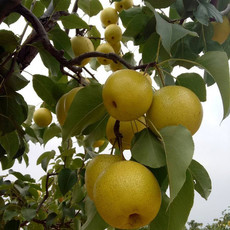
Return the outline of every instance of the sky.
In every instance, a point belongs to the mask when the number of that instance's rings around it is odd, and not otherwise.
[[[228,117],[222,122],[223,110],[220,94],[216,85],[207,88],[207,102],[202,103],[204,112],[203,122],[198,132],[193,136],[195,145],[194,159],[203,165],[210,175],[212,182],[212,191],[207,201],[202,198],[196,192],[194,204],[188,220],[192,219],[205,224],[212,223],[213,219],[221,216],[221,212],[228,208],[230,204],[230,154],[230,117]],[[52,142],[48,142],[45,148],[39,145],[31,145],[29,154],[30,164],[28,168],[23,164],[15,164],[14,169],[15,171],[19,171],[25,174],[31,174],[33,178],[38,179],[45,174],[41,167],[36,165],[36,162],[39,156],[45,151],[56,150],[57,141],[61,141],[56,139]],[[33,104],[39,107],[42,102],[40,98],[37,97],[30,83],[30,85],[21,92],[28,104]],[[35,74],[47,74],[47,71],[40,63],[39,55],[26,70],[30,73]],[[96,76],[100,79],[101,83],[104,82],[108,74],[101,67]],[[24,73],[28,80],[32,80],[32,75]],[[178,76],[184,69],[182,68],[177,68]],[[0,175],[7,174],[7,171],[0,171]],[[104,7],[110,5],[103,0]],[[16,31],[17,27],[13,25],[12,30]],[[8,29],[1,24],[0,29],[4,28]],[[140,1],[136,0],[135,2],[137,5]],[[18,33],[20,34],[21,29]],[[56,119],[54,114],[53,117]]]

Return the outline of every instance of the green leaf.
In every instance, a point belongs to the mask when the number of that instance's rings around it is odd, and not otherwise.
[[[185,229],[185,225],[187,221],[190,212],[193,205],[194,199],[194,192],[193,181],[191,176],[189,172],[187,170],[185,183],[183,185],[177,196],[174,200],[170,205],[168,209],[169,215],[169,217],[168,230],[172,230],[176,229],[179,230],[183,230]],[[179,214],[179,219],[178,217]]]
[[[60,97],[62,94],[62,90],[59,89],[57,84],[50,78],[42,75],[34,75],[33,78],[33,87],[39,97],[47,104],[53,108],[56,106],[57,101]]]
[[[159,43],[159,35],[155,33],[151,33],[153,34],[147,39],[148,40],[144,43],[142,52],[143,64],[152,62],[156,60],[158,47]]]
[[[21,15],[17,13],[11,13],[11,14],[7,16],[4,20],[4,24],[5,23],[9,26],[14,23],[19,19]]]
[[[21,212],[23,217],[28,221],[32,220],[36,215],[36,209],[28,208],[22,208]]]
[[[9,133],[1,137],[0,138],[0,143],[1,145],[5,150],[7,154],[7,157],[10,159],[8,160],[12,160],[17,153],[17,152],[19,148],[19,140],[18,136],[16,132],[13,132]]]
[[[101,36],[100,32],[97,28],[96,26],[91,26],[88,32],[88,34],[87,32],[89,39],[90,37],[97,38],[101,38]],[[99,40],[101,39],[91,39],[92,42],[94,46],[95,50],[97,50],[95,49],[99,46],[101,41]]]
[[[23,181],[31,182],[31,183],[35,182],[35,180],[31,178],[32,177],[28,174],[23,175],[19,172],[14,171],[11,169],[10,168],[9,173],[13,175],[20,180]]]
[[[62,194],[64,195],[75,185],[77,181],[77,177],[76,172],[67,168],[63,168],[65,169],[62,169],[58,175],[58,185]]]
[[[102,86],[99,84],[92,84],[80,90],[76,95],[72,103],[68,112],[66,120],[63,126],[63,141],[65,141],[72,135],[79,135],[87,126],[92,124],[98,121],[105,115],[106,111],[103,104],[102,95]]]
[[[46,219],[46,224],[47,226],[51,226],[54,222],[57,216],[58,215],[54,212],[50,213]]]
[[[126,29],[124,33],[123,32],[123,37],[132,38],[134,39],[143,31],[149,20],[149,16],[145,14],[137,14],[128,24]]]
[[[229,69],[228,58],[225,52],[215,51],[211,51],[206,53],[195,61],[204,68],[214,79],[217,84],[222,98],[223,108],[224,112],[223,113],[223,119],[224,119],[229,115],[230,111],[230,96],[229,98],[230,92],[230,84]]]
[[[193,140],[191,134],[189,130],[182,126],[170,126],[163,128],[160,132],[162,136],[165,150],[166,158],[168,173],[170,192],[170,202],[172,203],[177,196],[182,187],[185,182],[186,178],[186,172],[192,160],[193,155],[194,151],[194,145]]]
[[[53,4],[55,11],[67,11],[70,5],[71,1],[72,0],[53,0]]]
[[[168,229],[169,213],[167,211],[169,203],[170,200],[166,194],[162,194],[162,201],[160,209],[156,217],[150,224],[150,229],[148,230],[166,230]]]
[[[25,121],[27,117],[28,109],[27,105],[23,97],[19,94],[15,92],[11,92],[7,95],[2,95],[0,98],[0,136],[13,131]]]
[[[0,30],[0,57],[2,57],[8,53],[12,53],[16,48],[18,44],[18,39],[14,33],[10,31],[4,30]]]
[[[48,151],[42,154],[37,160],[37,165],[40,164],[41,164],[42,167],[44,171],[46,171],[49,164],[50,160],[54,158],[55,154],[55,152],[53,149],[52,151]]]
[[[83,224],[82,229],[83,230],[101,230],[106,228],[107,226],[108,228],[108,224],[104,222],[104,221],[100,216],[97,211],[95,206],[92,200],[88,197],[85,200],[85,204],[87,219],[85,223]]]
[[[92,146],[94,142],[105,137],[106,131],[106,127],[109,116],[107,113],[106,113],[104,117],[99,121],[96,123],[91,125],[86,128],[90,131],[88,135],[86,136],[85,141],[88,146]]]
[[[204,198],[207,199],[209,196],[211,192],[212,187],[211,180],[208,174],[208,173],[202,165],[198,162],[194,160],[193,160],[190,165],[189,168],[190,171],[192,176],[196,183],[195,184],[195,188],[198,193]]]
[[[36,1],[32,11],[35,16],[39,18],[40,17],[44,14],[45,7],[44,6],[40,1]]]
[[[165,155],[163,147],[159,140],[157,140],[156,136],[150,131],[147,128],[135,134],[134,138],[132,141],[132,145],[131,149],[132,157],[140,163],[153,168],[158,168],[164,166],[166,163]]]
[[[2,170],[5,170],[11,168],[14,164],[15,161],[10,159],[5,156],[1,156],[0,159]]]
[[[47,142],[53,138],[54,137],[61,137],[61,130],[60,126],[55,125],[57,124],[52,124],[47,128],[45,130],[43,136],[44,145],[48,143]]]
[[[79,0],[78,5],[80,9],[81,9],[87,14],[91,17],[97,15],[103,8],[103,7],[100,2],[99,0]]]
[[[4,229],[5,230],[18,230],[20,226],[20,221],[18,220],[12,220],[10,221],[9,221],[5,224]]]
[[[174,3],[175,2],[177,1],[175,0],[162,0],[158,1],[154,0],[145,0],[145,2],[149,2],[154,8],[164,8],[168,7]]]
[[[64,55],[67,59],[70,59],[74,57],[74,54],[71,45],[70,39],[66,33],[62,30],[58,28],[54,29],[53,29],[50,31],[48,33],[49,38],[54,42],[54,46],[59,50],[63,50],[65,52]]]
[[[130,52],[126,52],[128,53],[125,53],[122,57],[125,61],[134,66],[136,65],[136,60],[135,62],[134,54]]]
[[[221,22],[222,23],[223,21],[221,13],[215,8],[213,4],[205,2],[200,1],[198,6],[195,12],[194,13],[195,18],[202,24],[206,26],[208,26],[210,21],[210,18],[214,18],[217,22]]]
[[[79,29],[83,28],[85,29],[89,29],[89,28],[88,24],[84,21],[78,16],[75,14],[70,14],[72,15],[64,16],[60,17],[60,19],[62,22],[63,26],[67,29]]]
[[[206,90],[205,83],[203,79],[199,74],[195,73],[184,73],[177,76],[176,85],[184,86],[185,87],[190,89],[191,90],[197,95],[201,102],[202,101],[206,101]]]
[[[126,28],[131,20],[138,14],[143,14],[142,12],[142,8],[138,7],[134,7],[127,10],[124,10],[120,12],[119,16],[121,19],[123,26]]]
[[[162,43],[167,52],[170,53],[171,47],[180,39],[186,36],[186,35],[197,36],[198,36],[196,32],[193,32],[186,29],[182,26],[177,24],[170,23],[165,20],[154,10],[155,15],[156,19],[156,31],[160,36],[162,40]]]
[[[52,76],[58,76],[58,75],[60,72],[60,64],[56,59],[56,58],[51,55],[42,45],[41,43],[36,43],[32,44],[38,49],[40,55],[44,65],[45,65],[50,72]]]

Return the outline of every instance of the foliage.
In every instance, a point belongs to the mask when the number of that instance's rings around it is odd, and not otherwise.
[[[222,212],[222,216],[219,218],[214,219],[212,224],[208,224],[205,226],[204,227],[202,223],[197,223],[196,221],[192,220],[188,222],[188,230],[226,230],[230,229],[230,217],[229,208]]]
[[[107,148],[108,140],[98,149],[93,148],[93,143],[101,138],[106,140],[105,131],[108,115],[102,100],[102,84],[94,77],[103,67],[97,62],[96,57],[104,57],[120,63],[126,68],[148,72],[157,88],[169,85],[182,85],[193,90],[201,101],[205,101],[207,87],[217,83],[223,103],[223,120],[230,114],[230,82],[228,61],[230,57],[230,36],[222,45],[212,40],[213,30],[212,21],[222,22],[222,14],[229,14],[229,8],[226,1],[192,0],[181,0],[171,1],[168,8],[160,10],[154,8],[153,0],[138,1],[137,5],[119,13],[120,24],[123,30],[122,43],[122,55],[93,52],[74,57],[70,41],[70,34],[89,36],[96,48],[103,40],[103,35],[93,17],[99,18],[105,0],[81,0],[77,1],[47,0],[0,0],[0,23],[9,26],[8,29],[0,29],[0,159],[2,170],[8,170],[0,179],[0,228],[5,230],[24,229],[82,229],[86,230],[111,228],[102,220],[93,203],[87,196],[84,184],[85,167],[88,160]],[[136,134],[133,140],[131,150],[132,158],[149,168],[156,177],[161,187],[162,195],[162,204],[157,217],[144,229],[183,230],[193,204],[194,192],[198,192],[206,200],[211,192],[211,180],[204,167],[193,159],[195,142],[186,127],[179,126],[167,127],[156,134],[147,127],[141,132]],[[77,86],[85,86],[76,95],[69,110],[65,123],[62,127],[54,120],[50,126],[43,128],[37,126],[32,119],[35,105],[28,105],[20,90],[30,86],[26,74],[26,68],[33,60],[38,53],[48,73],[45,77],[38,72],[33,75],[32,85],[34,91],[42,100],[41,106],[49,109],[55,118],[55,107],[61,96]],[[30,144],[37,143],[44,146],[56,136],[59,140],[58,151],[45,151],[37,160],[37,165],[45,171],[39,182],[30,176],[12,170],[15,161],[29,163]],[[188,70],[195,66],[204,70],[203,76],[196,73],[185,73],[175,76],[173,71],[176,66],[184,67]],[[13,23],[20,25],[19,18],[23,18],[29,23],[21,31],[21,35],[10,29]],[[91,57],[90,64],[82,68],[76,66],[81,60]],[[215,224],[204,229],[228,229],[218,227],[219,222]],[[221,224],[226,224],[230,214],[225,214]],[[136,48],[136,54],[129,47],[130,43]],[[105,66],[108,76],[111,72],[109,66]],[[26,30],[31,32],[25,40]],[[12,181],[8,176],[16,178]],[[191,227],[196,223],[190,222]],[[84,150],[79,150],[79,145]],[[112,7],[114,1],[110,1]]]

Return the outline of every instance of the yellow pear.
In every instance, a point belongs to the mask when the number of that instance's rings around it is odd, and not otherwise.
[[[105,142],[105,140],[98,140],[94,142],[93,145],[94,148],[98,148],[102,146]]]
[[[94,46],[92,42],[89,38],[81,36],[76,36],[72,38],[71,41],[72,48],[76,57],[77,57],[82,54],[95,51],[94,50]],[[79,66],[82,67],[86,65],[90,60],[90,58],[87,58],[83,60]]]
[[[200,126],[202,121],[203,113],[202,106],[200,101],[198,97],[189,89],[182,86],[166,86],[154,92],[153,96],[153,100],[151,106],[146,114],[147,122],[150,122],[159,130],[167,126],[183,125],[185,127],[190,131],[192,135],[196,133]],[[151,129],[151,123],[150,127]]]
[[[230,24],[229,20],[227,16],[225,16],[223,17],[223,21],[222,23],[216,22],[212,22],[213,28],[213,35],[212,39],[213,41],[217,41],[219,44],[223,44],[226,40],[228,37],[230,33]]]
[[[133,0],[122,0],[119,2],[115,2],[115,9],[119,12],[123,11],[121,10],[126,10],[132,7],[133,5]]]
[[[127,69],[123,69],[115,72],[110,75],[107,79],[104,85],[102,92],[103,101],[108,113],[116,119],[122,121],[128,121],[135,120],[142,116],[146,113],[150,106],[152,102],[153,93],[152,88],[148,81],[146,77],[145,77],[139,72],[133,70]]]
[[[108,53],[114,53],[114,49],[112,47],[109,43],[102,43],[104,44],[100,44],[97,48],[96,50],[97,52]],[[97,57],[98,62],[102,65],[109,65],[112,61],[112,60],[102,57]]]
[[[147,79],[152,86],[152,80],[149,74],[145,72],[141,71],[140,73],[142,73]]]
[[[124,69],[125,68],[121,63],[117,61],[117,62],[112,61],[110,64],[110,69],[114,72],[118,70]]]
[[[108,167],[112,164],[118,161],[121,161],[122,159],[123,158],[119,155],[99,154],[101,155],[98,155],[89,162],[86,167],[85,176],[85,183],[88,196],[93,200],[93,193],[94,185],[99,175]]]
[[[52,121],[52,115],[50,111],[46,108],[40,108],[36,110],[33,115],[34,122],[40,127],[47,127]]]
[[[112,45],[117,43],[121,41],[122,37],[122,31],[120,27],[116,24],[111,24],[107,26],[104,32],[104,36],[106,41]]]
[[[111,45],[113,48],[115,53],[118,54],[120,53],[121,49],[121,42],[120,41],[114,44],[111,44]]]
[[[140,117],[139,119],[132,121],[120,121],[119,128],[119,132],[122,136],[121,141],[121,147],[123,150],[126,149],[130,149],[131,147],[131,142],[133,138],[135,133],[139,132],[145,128],[146,128],[145,118],[144,117]],[[106,130],[106,134],[107,138],[113,146],[117,148],[119,147],[115,132],[114,131],[114,126],[116,121],[111,115],[107,123]]]
[[[118,20],[118,16],[117,12],[114,8],[110,7],[103,9],[100,14],[100,19],[102,23],[103,26],[106,27],[111,24],[117,24]]]
[[[76,94],[79,90],[83,88],[84,87],[77,87],[75,88],[74,88],[67,93],[63,95],[62,96],[58,101],[56,105],[56,114],[58,121],[61,126],[63,126],[67,116],[68,111]]]
[[[124,229],[138,229],[148,224],[155,218],[159,211],[161,204],[161,191],[158,182],[153,174],[145,166],[133,161],[120,161],[109,166],[96,180],[93,192],[95,205],[102,218],[110,225],[115,228]]]

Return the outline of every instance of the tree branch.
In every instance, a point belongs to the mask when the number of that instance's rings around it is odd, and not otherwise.
[[[29,10],[25,7],[21,5],[19,5],[13,10],[16,12],[17,12],[23,16],[29,21],[39,37],[39,39],[42,43],[43,47],[62,65],[68,68],[75,73],[78,73],[82,69],[75,66],[69,64],[68,60],[64,58],[63,53],[63,51],[60,51],[55,48],[51,43],[46,32],[46,31],[41,23],[35,15]]]
[[[38,53],[38,51],[36,47],[30,45],[33,44],[35,42],[39,41],[40,38],[38,33],[34,30],[33,30],[24,43],[21,48],[18,54],[18,59],[17,61],[20,67],[21,71],[25,69],[32,61]],[[44,17],[44,16],[40,18],[40,21],[46,32],[50,31],[57,23],[56,22],[59,18],[59,17],[67,14],[66,12],[60,11],[61,12],[57,12],[51,17]]]

